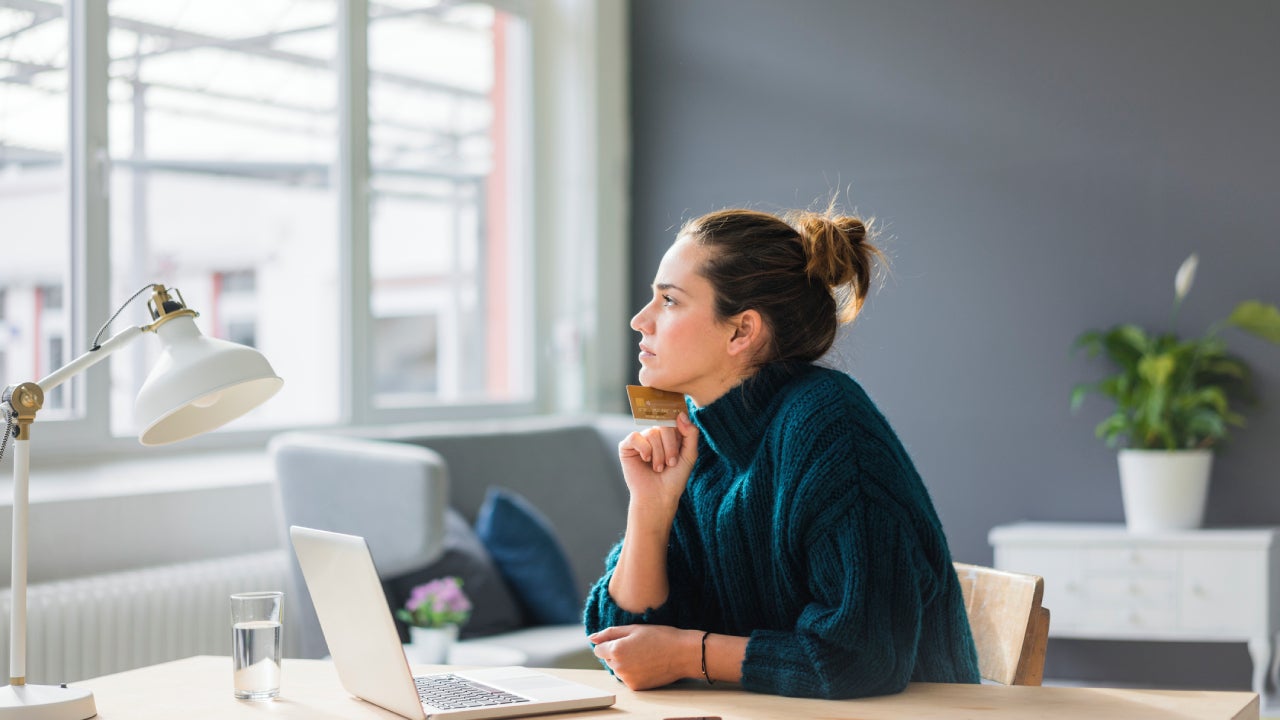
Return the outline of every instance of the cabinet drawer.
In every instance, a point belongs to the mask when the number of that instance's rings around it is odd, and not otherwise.
[[[1113,604],[1091,603],[1085,613],[1085,625],[1090,631],[1103,632],[1114,632],[1120,634],[1161,634],[1175,625],[1178,615],[1177,610],[1171,602],[1167,607],[1159,608],[1126,604]]]
[[[1188,549],[1183,553],[1179,600],[1179,627],[1186,630],[1245,635],[1259,635],[1267,633],[1267,559],[1265,551],[1224,551]]]
[[[1179,554],[1178,550],[1137,547],[1095,547],[1087,549],[1085,553],[1085,568],[1090,571],[1109,571],[1175,573],[1179,563]]]
[[[1178,584],[1174,575],[1130,574],[1112,573],[1108,574],[1094,573],[1085,576],[1084,584],[1089,605],[1100,604],[1122,608],[1162,610],[1175,608],[1178,595]]]

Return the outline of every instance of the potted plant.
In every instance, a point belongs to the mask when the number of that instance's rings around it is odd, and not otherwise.
[[[462,589],[462,581],[453,575],[436,579],[413,588],[404,608],[397,609],[396,616],[409,626],[411,639],[409,653],[413,661],[428,664],[446,664],[450,648],[457,638],[459,627],[468,621],[472,607],[471,603]]]
[[[1241,301],[1227,318],[1212,325],[1202,337],[1184,339],[1176,333],[1177,313],[1193,282],[1198,260],[1194,253],[1181,265],[1175,277],[1175,295],[1169,332],[1154,335],[1134,324],[1121,324],[1104,331],[1090,330],[1080,335],[1073,347],[1086,350],[1091,358],[1105,352],[1117,371],[1096,382],[1075,386],[1070,403],[1075,411],[1091,391],[1114,401],[1114,412],[1096,426],[1096,435],[1113,447],[1119,446],[1119,465],[1126,524],[1132,533],[1194,528],[1201,524],[1214,449],[1228,438],[1230,428],[1246,424],[1238,403],[1252,399],[1251,371],[1243,360],[1229,352],[1219,332],[1231,326],[1280,345],[1280,308],[1257,301]]]

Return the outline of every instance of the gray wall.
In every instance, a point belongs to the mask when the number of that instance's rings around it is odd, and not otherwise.
[[[1168,323],[1174,271],[1191,251],[1201,252],[1200,272],[1178,325],[1199,333],[1246,297],[1280,302],[1280,94],[1274,90],[1280,63],[1280,4],[1269,2],[883,0],[634,0],[631,7],[633,147],[633,301],[642,305],[658,261],[682,220],[720,207],[745,205],[768,210],[821,203],[837,190],[846,205],[878,219],[893,273],[835,349],[834,363],[859,378],[896,426],[929,485],[958,559],[990,564],[988,529],[1015,520],[1121,521],[1122,512],[1114,454],[1091,434],[1107,407],[1098,399],[1072,417],[1067,402],[1072,384],[1095,378],[1104,367],[1068,353],[1078,332],[1127,320],[1162,329]],[[1280,523],[1280,348],[1234,333],[1230,345],[1253,363],[1264,402],[1216,465],[1206,520],[1213,525]],[[1243,644],[1159,644],[1053,641],[1047,666],[1050,677],[1248,688],[1248,657]]]

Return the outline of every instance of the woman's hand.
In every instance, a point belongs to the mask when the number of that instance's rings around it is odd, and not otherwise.
[[[615,675],[632,690],[641,690],[664,686],[681,679],[700,675],[701,632],[659,625],[626,625],[607,628],[587,637],[595,645],[594,654],[608,665]]]
[[[685,413],[679,413],[676,427],[655,427],[629,434],[619,445],[619,456],[624,476],[634,505],[645,508],[660,509],[667,513],[666,522],[670,521],[697,457],[698,430]]]
[[[610,595],[620,608],[637,614],[666,603],[669,591],[666,563],[669,538],[675,513],[697,456],[698,430],[682,412],[677,418],[677,428],[657,427],[629,434],[619,445],[619,457],[630,495],[625,538],[608,587]]]

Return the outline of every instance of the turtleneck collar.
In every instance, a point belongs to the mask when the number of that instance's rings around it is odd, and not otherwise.
[[[774,406],[785,386],[814,367],[810,363],[794,362],[776,362],[766,364],[707,406],[698,408],[686,397],[690,418],[700,430],[702,437],[715,453],[723,457],[735,471],[740,472],[749,466],[776,411]]]

